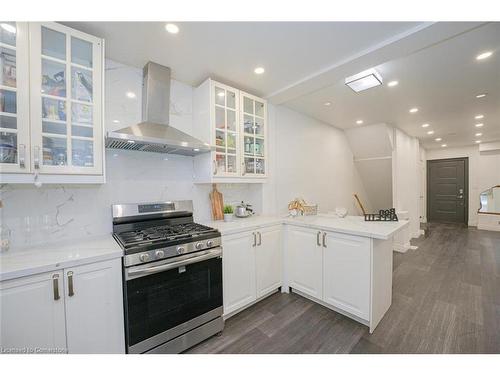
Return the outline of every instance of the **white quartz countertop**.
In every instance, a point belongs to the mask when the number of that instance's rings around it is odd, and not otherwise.
[[[111,234],[81,239],[74,239],[61,242],[45,244],[18,249],[14,248],[0,254],[0,281],[21,277],[29,275],[57,270],[74,266],[123,257],[123,251],[114,239]]]
[[[408,220],[401,220],[397,222],[365,222],[363,217],[359,216],[348,216],[344,218],[340,218],[333,214],[319,214],[314,216],[285,217],[275,216],[254,216],[247,218],[236,218],[231,222],[215,221],[205,222],[204,224],[218,229],[223,235],[227,235],[255,229],[272,225],[284,224],[342,233],[378,239],[387,240],[398,231],[408,225]]]

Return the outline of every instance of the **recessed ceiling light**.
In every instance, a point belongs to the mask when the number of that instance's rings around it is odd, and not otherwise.
[[[484,118],[484,115],[480,114],[478,115],[477,116],[476,114],[475,119],[480,119]]]
[[[447,144],[442,144],[441,147],[447,147]]]
[[[477,144],[482,142],[480,141],[482,140],[476,140],[475,143],[477,143]]]
[[[330,102],[325,102],[324,105],[327,106],[331,106],[332,103]]]
[[[411,108],[409,111],[410,113],[414,113],[418,112],[418,108],[414,107],[416,108]]]
[[[482,136],[482,133],[476,133],[475,136],[478,137]]]
[[[136,98],[136,94],[133,92],[130,91],[126,93],[126,95],[127,97],[132,99],[135,98]]]
[[[345,78],[345,84],[357,93],[380,85],[382,84],[382,78],[378,72],[374,69],[369,69],[349,77]]]
[[[431,130],[426,133],[429,135],[431,135],[435,133],[433,132],[435,131]]]
[[[476,98],[482,98],[486,97],[487,94],[485,93],[480,94],[476,95]]]
[[[193,150],[194,152],[198,152],[199,150],[199,148],[194,148]]]
[[[393,80],[393,81],[388,82],[387,86],[392,87],[396,86],[400,83],[396,80]]]
[[[118,120],[113,120],[113,123],[120,123],[120,121]]]
[[[176,25],[172,23],[167,23],[165,26],[166,31],[172,34],[177,34],[179,31],[179,27]]]
[[[484,124],[482,123],[477,123],[479,124],[475,124],[475,128],[476,127],[478,128],[483,127]]]
[[[421,127],[426,128],[430,126],[430,124],[428,123],[426,123],[421,125],[423,126]]]
[[[135,141],[133,140],[127,140],[128,143],[135,143]]]
[[[6,31],[10,33],[16,34],[16,27],[10,24],[6,23],[0,23],[0,27]]]
[[[360,125],[363,124],[363,120],[358,120],[357,119],[356,124]]]
[[[265,71],[266,70],[262,67],[257,67],[254,69],[254,73],[256,74],[260,74],[259,75],[264,73]]]
[[[481,60],[485,59],[489,57],[494,53],[490,51],[487,51],[482,53],[477,56],[476,57],[477,60]]]
[[[440,140],[441,142],[442,138],[435,138],[435,141],[439,142]]]

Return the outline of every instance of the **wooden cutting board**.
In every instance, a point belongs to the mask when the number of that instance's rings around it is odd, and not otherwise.
[[[223,195],[217,189],[216,184],[213,184],[213,190],[210,194],[210,197],[212,209],[212,216],[214,220],[223,220],[224,216],[223,205]]]

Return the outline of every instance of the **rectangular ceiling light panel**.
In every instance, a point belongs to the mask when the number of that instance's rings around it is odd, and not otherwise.
[[[345,84],[351,88],[351,89],[357,93],[368,89],[374,87],[381,85],[383,83],[382,78],[375,69],[370,69],[349,77],[345,78]]]

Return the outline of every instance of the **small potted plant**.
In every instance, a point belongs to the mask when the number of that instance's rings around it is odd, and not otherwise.
[[[229,222],[233,220],[234,214],[234,210],[232,206],[230,205],[225,205],[224,208],[224,220],[225,222]]]

